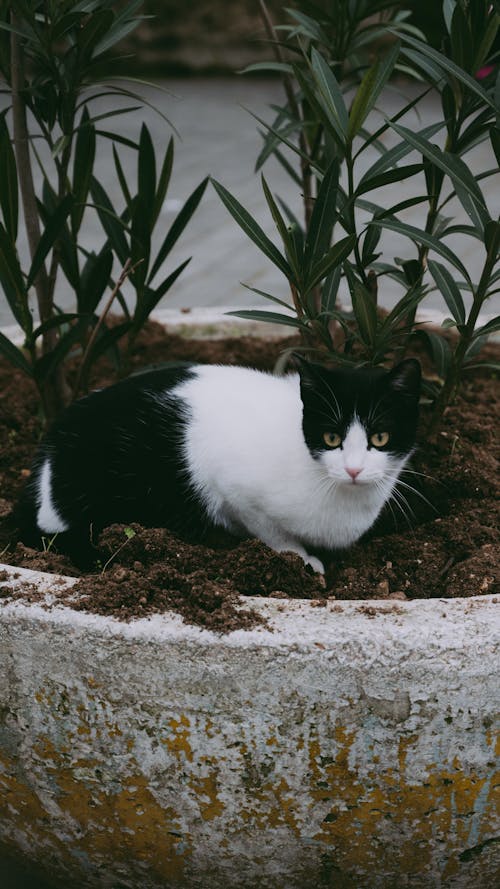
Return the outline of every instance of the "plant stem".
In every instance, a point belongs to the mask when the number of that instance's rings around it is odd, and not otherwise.
[[[86,347],[81,361],[77,378],[73,392],[73,398],[77,397],[88,372],[89,357],[93,346],[106,317],[117,294],[126,279],[143,260],[141,260],[132,267],[130,257],[126,262],[106,304],[93,330]]]
[[[305,226],[307,232],[313,208],[312,183],[311,167],[303,155],[311,156],[304,129],[302,124],[299,134],[299,146],[302,153],[300,159],[302,182]],[[259,0],[261,14],[266,32],[272,43],[277,61],[284,63],[285,61],[270,15],[264,0]],[[303,119],[300,107],[295,96],[290,76],[285,72],[283,76],[283,84],[290,109],[303,124]]]
[[[14,147],[19,173],[20,189],[31,260],[33,261],[41,236],[40,225],[32,171],[26,113],[26,107],[22,97],[22,91],[24,87],[24,71],[23,56],[18,33],[11,32],[11,79]],[[52,417],[68,400],[68,390],[62,366],[58,365],[53,380],[47,380],[39,386],[45,417]],[[41,324],[50,319],[53,314],[53,301],[45,264],[42,264],[34,282]],[[54,327],[44,333],[42,339],[42,353],[47,354],[56,347],[58,334]],[[11,13],[11,22],[14,27],[19,27],[19,22],[15,13]]]
[[[473,303],[466,323],[461,332],[459,341],[457,345],[444,383],[436,400],[429,431],[434,432],[449,402],[454,399],[460,380],[463,362],[467,351],[472,341],[476,324],[483,304],[486,298],[491,275],[497,259],[494,249],[487,253],[479,283],[473,297]]]
[[[21,94],[24,84],[24,69],[22,53],[18,34],[11,33],[11,77],[14,145],[19,173],[19,181],[31,260],[33,259],[41,236],[35,189],[32,172],[26,116],[26,109]],[[48,280],[44,263],[40,269],[34,282],[41,321],[46,321],[51,317],[52,306],[47,297],[47,288]],[[54,331],[50,330],[43,336],[45,346],[53,344]],[[10,20],[14,27],[19,26],[17,18],[13,12]]]

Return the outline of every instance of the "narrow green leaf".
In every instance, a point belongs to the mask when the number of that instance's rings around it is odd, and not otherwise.
[[[78,46],[81,53],[92,57],[96,46],[105,33],[109,31],[114,21],[113,11],[104,9],[96,11],[92,16],[89,16],[77,33],[78,39]]]
[[[79,284],[79,270],[77,248],[77,244],[66,221],[61,226],[57,239],[57,247],[61,266],[66,277],[73,290],[78,294]],[[37,201],[38,210],[44,227],[49,224],[59,205],[59,198],[46,177],[43,182],[42,199]]]
[[[371,224],[374,225],[379,225],[384,228],[398,233],[426,246],[445,258],[452,265],[459,270],[466,280],[470,282],[471,280],[466,268],[452,250],[442,243],[439,239],[428,233],[415,227],[401,222],[395,219],[374,219]]]
[[[156,299],[154,305],[159,301],[172,286],[183,271],[191,261],[192,257],[190,257],[182,262],[162,283],[156,290]]]
[[[244,207],[219,183],[215,179],[210,179],[217,193],[229,212],[238,224],[247,235],[271,261],[276,265],[290,281],[293,277],[292,270],[286,260],[276,247]]]
[[[326,60],[313,47],[311,53],[312,72],[319,92],[319,98],[324,109],[342,144],[345,144],[349,126],[349,118],[340,87]]]
[[[319,163],[311,158],[289,139],[284,134],[285,131],[279,131],[256,114],[250,111],[249,112],[253,118],[262,126],[277,139],[278,142],[285,145],[294,153],[299,156],[309,164],[314,169],[321,170]],[[295,132],[300,129],[299,125],[294,125],[292,131]],[[255,167],[257,169],[263,164],[259,162],[259,167]]]
[[[32,317],[29,310],[27,290],[17,254],[16,248],[10,239],[3,225],[0,224],[0,280],[9,306],[16,320],[27,336],[32,331]]]
[[[54,315],[43,323],[38,325],[33,331],[29,341],[34,342],[46,333],[47,331],[69,325],[79,319],[83,319],[80,313],[72,313],[59,313]],[[88,315],[88,320],[91,320],[92,315]]]
[[[242,282],[240,282],[243,287],[248,290],[259,295],[272,302],[279,305],[285,309],[289,309],[291,308],[290,304],[266,292],[259,289],[246,284]]]
[[[480,336],[489,336],[494,333],[500,330],[500,316],[494,318],[479,328],[476,328],[474,332],[474,339]]]
[[[361,256],[362,265],[365,269],[373,260],[372,258],[377,247],[381,236],[382,231],[379,227],[375,227],[368,225],[365,231]]]
[[[113,262],[113,254],[111,249],[103,248],[99,254],[91,253],[87,259],[82,271],[81,277],[80,296],[78,304],[78,308],[79,312],[92,314],[96,309],[106,289],[109,285]]]
[[[485,243],[489,259],[493,262],[497,260],[500,248],[500,221],[490,220],[487,224],[485,230]]]
[[[145,98],[144,94],[139,94],[124,86],[114,86],[114,95],[119,96],[125,96],[139,102],[140,106],[144,106],[148,107],[162,118],[170,127],[177,136],[181,137],[176,128],[163,112],[151,102]],[[156,89],[171,96],[171,93],[160,85],[140,78],[120,76],[114,75],[113,80],[114,84],[120,81],[124,81],[128,84],[135,83]]]
[[[413,150],[413,146],[405,140],[387,151],[365,172],[360,181],[359,186],[362,187],[366,180],[374,178],[386,170],[396,167],[397,163],[401,160]],[[441,122],[423,128],[418,135],[422,138],[430,138],[443,128],[443,123]],[[388,120],[386,124],[391,125],[391,121]]]
[[[88,324],[88,316],[69,327],[67,332],[59,339],[57,344],[54,349],[40,357],[35,363],[33,375],[38,382],[42,382],[50,377],[54,372],[64,361],[69,352],[76,344],[80,344],[81,339],[87,328]]]
[[[250,64],[240,71],[238,73],[244,74],[256,72],[270,71],[288,74],[293,74],[293,69],[291,64],[280,62],[268,61],[270,62],[262,62]]]
[[[491,15],[486,28],[484,32],[472,66],[472,69],[477,71],[487,62],[490,51],[497,36],[500,25],[500,16],[497,12]]]
[[[365,178],[360,182],[354,195],[358,196],[372,190],[386,187],[387,185],[407,179],[421,172],[423,168],[423,164],[409,164],[402,167],[398,167],[395,169],[391,169],[369,178]]]
[[[456,6],[457,0],[443,0],[443,15],[445,23],[448,33],[451,33],[451,29],[453,13]]]
[[[139,17],[136,19],[128,22],[124,22],[121,27],[110,30],[107,36],[102,39],[95,47],[93,54],[93,58],[97,58],[105,53],[114,46],[125,38],[131,32],[136,29],[138,22],[144,17]]]
[[[329,273],[324,281],[321,294],[321,307],[323,311],[329,314],[336,310],[337,297],[342,274],[342,266],[338,265]]]
[[[9,131],[5,119],[5,111],[0,117],[0,156],[2,160],[2,174],[0,178],[0,202],[5,228],[12,242],[16,243],[18,228],[18,182],[16,161],[10,138]]]
[[[356,241],[356,236],[351,234],[334,244],[320,260],[312,267],[304,289],[305,295],[309,292],[338,266],[342,264],[354,248]]]
[[[429,45],[417,40],[406,34],[399,34],[389,26],[387,30],[399,36],[403,43],[412,47],[421,55],[435,63],[441,70],[454,77],[482,100],[483,104],[485,103],[491,106],[495,111],[497,110],[495,102],[477,81],[455,63]]]
[[[152,221],[154,226],[155,225],[161,212],[166,195],[171,176],[174,154],[174,146],[173,137],[171,137],[166,150],[159,176],[157,189],[154,201]]]
[[[94,176],[92,176],[90,189],[95,206],[102,226],[121,264],[124,265],[129,257],[129,249],[124,232],[125,227],[123,221],[118,217],[110,200],[104,188]]]
[[[287,225],[281,214],[263,175],[262,174],[261,181],[265,197],[272,216],[283,243],[287,258],[293,271],[295,281],[298,282],[300,275],[300,263],[302,256],[296,255],[295,245],[291,230]]]
[[[377,326],[377,313],[375,300],[366,288],[356,279],[354,285],[351,291],[351,298],[353,310],[361,339],[368,346],[373,346],[376,340]]]
[[[387,54],[382,61],[378,61],[367,70],[357,90],[349,115],[348,139],[352,140],[357,135],[367,116],[374,107],[379,96],[391,75],[400,52],[400,44],[398,41]]]
[[[450,36],[451,42],[451,54],[458,65],[463,69],[467,71],[471,69],[472,61],[472,36],[469,29],[466,16],[460,4],[457,2],[452,16]]]
[[[90,366],[96,362],[101,355],[106,354],[114,361],[115,366],[119,366],[120,360],[119,350],[116,349],[118,341],[131,329],[131,321],[127,320],[108,328],[105,326],[101,327],[96,339],[93,344],[88,359],[87,366]]]
[[[442,264],[436,261],[428,260],[428,267],[456,323],[459,325],[465,324],[466,316],[465,307],[461,293],[459,288],[448,269]]]
[[[472,338],[472,339],[467,348],[464,357],[464,364],[469,362],[479,354],[486,344],[488,340],[488,335],[482,336],[479,331],[476,331],[476,336]]]
[[[406,128],[394,123],[390,126],[411,145],[420,152],[441,170],[452,179],[457,195],[474,224],[482,231],[488,220],[489,216],[483,195],[473,175],[465,163],[458,157],[442,150],[437,146]]]
[[[56,209],[49,219],[42,234],[33,259],[28,276],[27,284],[28,289],[31,286],[44,262],[47,255],[54,245],[74,204],[74,199],[72,194],[67,194]]]
[[[159,250],[150,272],[147,283],[151,283],[155,275],[159,270],[165,259],[184,230],[199,204],[206,188],[208,176],[197,186],[188,198],[174,220]]]
[[[489,131],[490,139],[491,143],[495,156],[498,165],[500,168],[500,129],[496,126],[492,126]]]
[[[417,288],[411,287],[390,311],[383,321],[381,327],[381,331],[382,335],[395,331],[404,320],[415,311],[423,297],[425,292],[422,288]]]
[[[112,147],[114,161],[118,179],[125,201],[127,209],[130,211],[132,203],[132,198],[126,176],[124,172],[118,152],[114,143]]]
[[[420,337],[424,338],[430,348],[432,359],[439,377],[444,380],[451,362],[452,353],[447,340],[439,334],[423,328],[418,331]]]
[[[89,122],[89,115],[86,105],[83,110],[75,141],[75,147],[73,171],[73,186],[74,204],[71,215],[71,227],[74,238],[80,228],[90,187],[90,182],[94,165],[96,145],[95,128]]]
[[[152,230],[152,226],[150,217],[154,208],[156,191],[156,162],[154,148],[149,130],[144,122],[141,128],[138,157],[138,195],[141,199],[147,219],[149,223],[150,231]]]
[[[339,177],[339,163],[335,158],[326,171],[318,191],[311,216],[305,243],[305,256],[306,264],[315,263],[321,259],[330,246],[333,229],[337,218],[336,201]]]
[[[33,371],[22,350],[17,347],[0,331],[0,353],[14,366],[31,378],[33,375]]]
[[[299,329],[303,329],[306,325],[301,321],[295,317],[272,312],[256,310],[238,310],[225,313],[228,315],[245,319],[259,321],[293,327]]]

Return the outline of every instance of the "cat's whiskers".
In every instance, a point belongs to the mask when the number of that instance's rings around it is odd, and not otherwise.
[[[324,380],[324,384],[331,395],[336,409],[337,417],[339,421],[342,413],[340,409],[339,403],[335,393],[331,386]],[[331,404],[325,396],[323,396],[321,392],[316,393],[326,401]]]
[[[395,526],[397,526],[397,520],[391,501],[391,497],[389,497],[385,502],[385,504],[389,509],[391,512]],[[377,485],[378,490],[382,490],[381,489],[382,486]]]
[[[382,399],[380,397],[371,407],[367,417],[367,427],[376,426],[378,421],[378,416],[379,416],[377,412],[381,403]]]
[[[401,474],[410,474],[422,478],[424,478],[444,487],[443,482],[434,476],[424,473],[408,468],[404,468],[401,472]]]
[[[333,493],[337,487],[338,483],[336,479],[329,475],[322,475],[317,479],[315,487],[315,493],[323,495],[329,493]]]
[[[319,400],[325,403],[328,409],[323,415],[328,418],[329,422],[333,420],[335,424],[339,423],[341,418],[341,412],[338,403],[337,399],[335,397],[335,405],[324,395],[320,392],[317,392],[316,394]]]
[[[328,413],[322,410],[316,410],[316,416],[319,418],[323,418],[327,420],[329,426],[336,428],[340,422],[340,418],[337,418],[334,413]]]
[[[394,483],[394,488],[397,489],[399,485],[412,493],[418,497],[430,508],[435,512],[437,512],[435,507],[418,489],[404,481],[398,476],[393,477]]]
[[[410,530],[413,530],[413,526],[409,514],[414,518],[415,518],[414,514],[406,499],[402,493],[395,488],[393,488],[386,502],[390,509],[397,526],[397,521],[393,510],[392,509],[391,501],[397,506]]]

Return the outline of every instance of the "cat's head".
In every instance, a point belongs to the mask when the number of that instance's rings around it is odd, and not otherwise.
[[[314,459],[321,463],[329,476],[339,485],[360,485],[375,484],[396,477],[414,448],[417,423],[421,373],[418,360],[406,359],[389,371],[372,367],[327,369],[299,358],[299,370],[303,408],[303,430],[306,443]]]

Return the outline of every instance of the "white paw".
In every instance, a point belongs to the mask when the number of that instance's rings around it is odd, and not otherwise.
[[[304,558],[304,562],[312,567],[314,571],[321,574],[325,574],[325,569],[323,563],[317,558],[313,556],[307,555]]]

